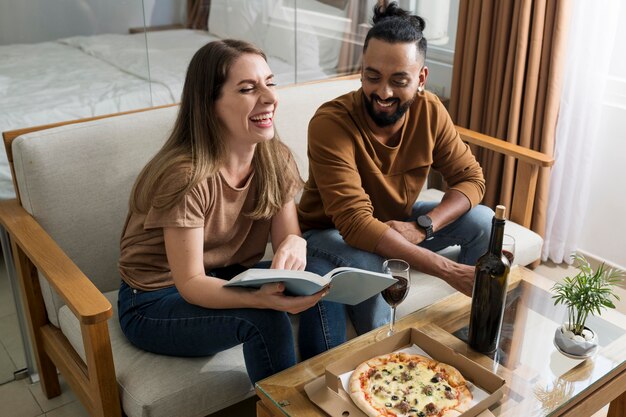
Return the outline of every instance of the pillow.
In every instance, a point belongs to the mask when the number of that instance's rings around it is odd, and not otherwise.
[[[260,0],[251,1],[245,0],[212,0],[211,2],[208,23],[208,32],[220,38],[225,39],[230,38],[243,40],[254,44],[260,47],[259,40],[262,39],[263,31],[262,25],[258,24],[262,17],[263,5],[264,2]]]
[[[208,32],[221,38],[232,38],[244,40],[254,44],[262,49],[268,57],[273,56],[295,67],[297,57],[298,71],[305,70],[319,70],[321,57],[320,42],[313,28],[309,25],[299,21],[297,31],[297,49],[295,45],[296,39],[294,9],[290,7],[283,7],[283,0],[212,0],[208,22]],[[340,41],[332,40],[330,51],[323,54],[324,60],[332,62],[335,67],[339,52]]]
[[[344,0],[297,0],[298,16],[298,26],[303,27],[302,24],[306,24],[313,28],[318,41],[319,57],[319,65],[322,69],[331,71],[335,70],[338,64],[340,51],[347,33],[352,32],[354,23],[349,16],[349,11],[355,15],[353,8],[364,8],[369,9],[370,5],[366,7],[365,3],[372,3],[364,1],[357,2],[353,0],[351,8],[347,7],[348,2]]]
[[[311,26],[298,22],[297,27],[297,35],[295,28],[295,17],[293,13],[294,8],[284,8],[281,1],[275,1],[273,2],[267,2],[268,7],[260,24],[264,25],[266,29],[263,39],[263,46],[266,54],[277,57],[295,66],[296,59],[297,57],[298,70],[319,69],[319,42],[314,30]]]

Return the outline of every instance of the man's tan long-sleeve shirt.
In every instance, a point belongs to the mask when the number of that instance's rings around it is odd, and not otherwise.
[[[449,187],[463,193],[474,207],[483,198],[485,183],[481,168],[468,147],[461,139],[445,108],[436,96],[428,92],[420,93],[407,112],[401,132],[401,137],[396,146],[387,146],[377,141],[367,124],[362,90],[360,89],[326,103],[319,108],[309,124],[308,141],[309,175],[298,209],[299,220],[303,230],[336,228],[349,245],[372,253],[388,227],[384,222],[391,220],[407,220],[431,168],[441,173]]]

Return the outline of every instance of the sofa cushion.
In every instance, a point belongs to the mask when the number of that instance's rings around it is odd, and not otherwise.
[[[117,317],[117,291],[112,291],[104,294],[113,306],[113,318],[108,323],[118,384],[120,389],[123,408],[128,417],[204,416],[241,401],[253,395],[254,391],[247,374],[243,358],[242,345],[235,347],[212,356],[197,358],[186,358],[158,355],[141,350],[130,344],[122,332]],[[64,305],[59,312],[59,322],[63,333],[84,360],[84,349],[78,321],[68,307]]]
[[[294,88],[277,89],[279,103],[276,115],[276,129],[282,141],[288,145],[294,154],[301,176],[306,180],[309,174],[308,169],[307,144],[308,124],[319,106],[325,102],[351,91],[360,88],[360,79],[349,79],[337,81],[314,82],[300,85]]]

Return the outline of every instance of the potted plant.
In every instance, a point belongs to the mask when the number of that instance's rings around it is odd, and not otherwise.
[[[576,267],[579,271],[574,277],[566,277],[562,283],[555,284],[551,289],[556,293],[552,296],[555,305],[562,304],[567,307],[568,321],[555,331],[555,344],[562,353],[576,357],[588,357],[594,353],[598,343],[598,338],[595,332],[586,326],[587,318],[591,315],[600,315],[602,310],[608,308],[615,308],[612,298],[619,300],[613,288],[623,280],[624,272],[606,267],[604,262],[594,271],[584,256],[575,254],[572,258]]]

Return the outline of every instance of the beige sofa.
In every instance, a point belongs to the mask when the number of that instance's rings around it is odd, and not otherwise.
[[[0,202],[0,221],[9,233],[24,301],[28,309],[29,323],[43,389],[49,398],[60,393],[56,369],[60,371],[91,414],[99,416],[120,416],[119,403],[129,417],[192,416],[208,415],[253,395],[254,391],[247,377],[240,346],[210,357],[190,359],[154,355],[135,348],[127,342],[118,324],[116,308],[117,289],[120,281],[116,266],[119,253],[119,239],[131,186],[140,169],[162,144],[173,124],[178,108],[172,106],[71,124],[29,133],[16,132],[5,135],[20,200]],[[282,139],[294,150],[302,175],[307,176],[306,135],[308,121],[321,103],[358,87],[360,82],[355,78],[283,88],[279,91],[280,101],[276,123]],[[400,306],[399,315],[404,315],[453,292],[452,288],[439,279],[415,272],[410,297]],[[517,262],[527,265],[539,258],[542,241],[540,237],[522,226],[509,222],[506,230],[517,238]],[[437,190],[425,190],[419,198],[438,200],[443,194]],[[542,166],[542,156],[537,154],[532,166]],[[520,149],[508,149],[514,155],[528,153]],[[449,256],[455,256],[453,248],[447,251]]]

